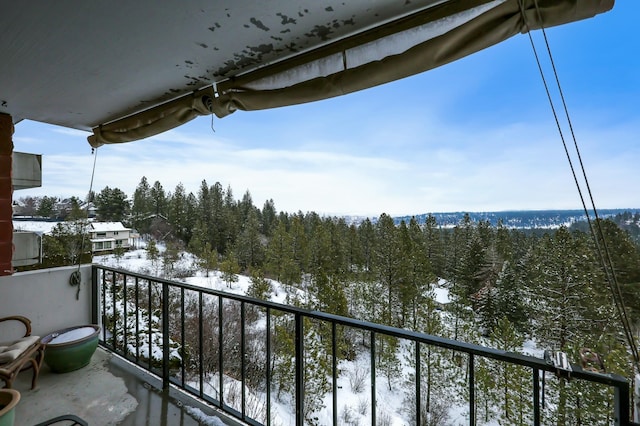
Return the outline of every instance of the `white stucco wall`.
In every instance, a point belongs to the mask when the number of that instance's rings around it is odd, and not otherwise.
[[[71,286],[69,280],[71,273],[77,270],[77,266],[55,268],[16,273],[12,276],[0,276],[0,317],[15,315],[27,316],[32,322],[32,334],[43,336],[53,331],[72,326],[91,323],[91,265],[83,265],[80,269],[82,278],[80,288],[79,300],[76,300],[77,287]],[[0,335],[4,331],[0,327]]]

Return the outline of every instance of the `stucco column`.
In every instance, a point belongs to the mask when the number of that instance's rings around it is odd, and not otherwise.
[[[12,202],[12,160],[13,146],[12,137],[14,130],[12,119],[10,115],[0,113],[0,276],[9,275],[13,273],[12,263],[13,249]]]

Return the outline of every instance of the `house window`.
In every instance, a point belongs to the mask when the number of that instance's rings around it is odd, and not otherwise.
[[[95,250],[99,250],[103,249],[103,242],[96,242],[94,248],[95,246]]]
[[[124,240],[116,240],[116,247],[122,247],[124,242]]]
[[[118,235],[118,231],[113,231],[113,235],[116,236],[114,235]]]
[[[97,235],[97,237],[106,237],[106,232],[99,232],[95,235]]]
[[[111,249],[112,247],[111,241],[109,241],[104,243],[104,248],[107,249]]]

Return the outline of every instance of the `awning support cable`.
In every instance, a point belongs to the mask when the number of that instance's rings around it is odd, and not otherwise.
[[[87,231],[83,225],[82,230],[82,234],[80,247],[80,251],[77,262],[77,270],[72,273],[68,283],[73,286],[77,286],[76,294],[76,298],[78,301],[79,297],[81,280],[81,274],[80,270],[82,262],[82,257],[84,253],[84,249]],[[89,189],[86,202],[86,207],[85,212],[88,226],[88,218],[89,208],[91,197],[96,165],[97,155],[97,148],[92,148],[91,151],[94,157],[93,165]]]
[[[539,10],[537,0],[534,0],[535,7],[549,58],[572,138],[595,219],[595,226],[591,219],[573,163],[558,117],[541,64],[526,17],[523,0],[519,0],[522,17],[527,28],[527,32],[537,64],[556,124],[579,195],[594,241],[597,253],[613,298],[614,303],[623,327],[628,345],[633,357],[636,369],[640,372],[640,357],[626,312],[627,310],[619,283],[617,279],[610,252],[602,228],[588,180],[568,110],[543,23]]]

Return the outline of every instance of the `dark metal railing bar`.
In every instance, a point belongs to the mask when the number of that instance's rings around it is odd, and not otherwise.
[[[246,357],[245,336],[245,322],[246,318],[245,311],[245,302],[240,302],[240,320],[241,322],[240,327],[241,333],[240,340],[241,364],[240,362],[241,374],[241,410],[242,420],[246,420],[246,413],[245,409],[246,401],[246,393],[245,389],[246,385],[245,378],[245,361]]]
[[[153,291],[152,286],[152,280],[147,278],[148,298],[148,309],[147,313],[148,319],[148,328],[147,332],[148,346],[148,368],[151,372],[152,368],[152,353],[153,355],[152,346],[152,315],[153,311],[152,306],[152,295]]]
[[[271,358],[271,308],[266,307],[266,422],[267,426],[271,426],[271,362],[270,364]]]
[[[169,284],[163,282],[162,289],[162,325],[163,347],[163,362],[162,366],[163,376],[163,389],[168,389],[170,381],[169,360],[170,349],[169,316]]]
[[[184,359],[185,337],[185,289],[181,287],[181,304],[180,302],[181,312],[180,316],[181,320],[181,379],[181,386],[184,387],[185,385],[185,364]]]
[[[546,380],[546,376],[545,372],[542,372],[541,400],[541,406],[544,410],[545,404],[545,390]]]
[[[106,308],[107,310],[106,303],[106,291],[107,293],[106,276],[105,278],[106,271],[101,270],[101,277],[102,284],[100,289],[102,298],[101,314],[102,318],[102,327],[103,341],[106,345],[107,341],[106,334]]]
[[[626,426],[629,424],[630,410],[630,393],[628,384],[623,385],[619,385],[614,387],[614,426]]]
[[[203,292],[198,292],[198,309],[199,315],[198,328],[199,344],[198,342],[199,350],[198,364],[199,372],[198,376],[199,378],[199,395],[201,398],[204,394],[204,372],[203,347],[204,333],[203,326],[204,322],[203,317]]]
[[[375,332],[371,330],[370,335],[370,367],[371,375],[370,379],[371,383],[371,424],[376,425],[376,365],[376,353]]]
[[[139,332],[140,334],[139,325],[139,277],[136,276],[134,284],[135,286],[135,314],[136,318],[135,322],[136,336],[136,351],[135,358],[137,363],[139,362],[140,354],[140,343]]]
[[[416,341],[415,344],[415,378],[416,386],[415,390],[416,408],[416,425],[421,425],[421,372],[420,343]]]
[[[333,425],[337,425],[338,414],[337,411],[337,363],[336,324],[331,322],[332,340],[332,393],[333,391],[332,399],[332,403]]]
[[[224,408],[224,389],[223,366],[223,361],[224,363],[223,354],[223,342],[223,300],[221,296],[218,296],[218,355],[219,377],[219,393],[218,397],[220,405],[220,408]]]
[[[295,422],[297,426],[304,426],[304,382],[303,337],[304,330],[303,323],[303,318],[300,313],[296,313],[295,316],[295,400],[296,420]]]
[[[99,324],[99,307],[98,303],[99,299],[98,286],[98,274],[91,273],[91,320],[92,324]]]
[[[533,368],[533,420],[535,426],[539,426],[541,421],[540,414],[540,382],[539,378],[540,372],[537,368]]]
[[[475,378],[474,355],[469,353],[468,364],[468,370],[469,392],[469,424],[472,426],[476,424],[475,411]]]
[[[117,316],[116,303],[116,287],[117,289],[116,280],[116,272],[112,272],[112,300],[113,316],[112,339],[112,347],[115,352],[117,352],[117,347],[116,343],[117,335],[117,320],[116,314]]]
[[[123,355],[126,359],[128,356],[128,340],[127,336],[128,334],[127,313],[128,309],[127,308],[127,285],[128,283],[127,276],[124,276],[123,291],[123,304],[124,308],[123,315]]]

